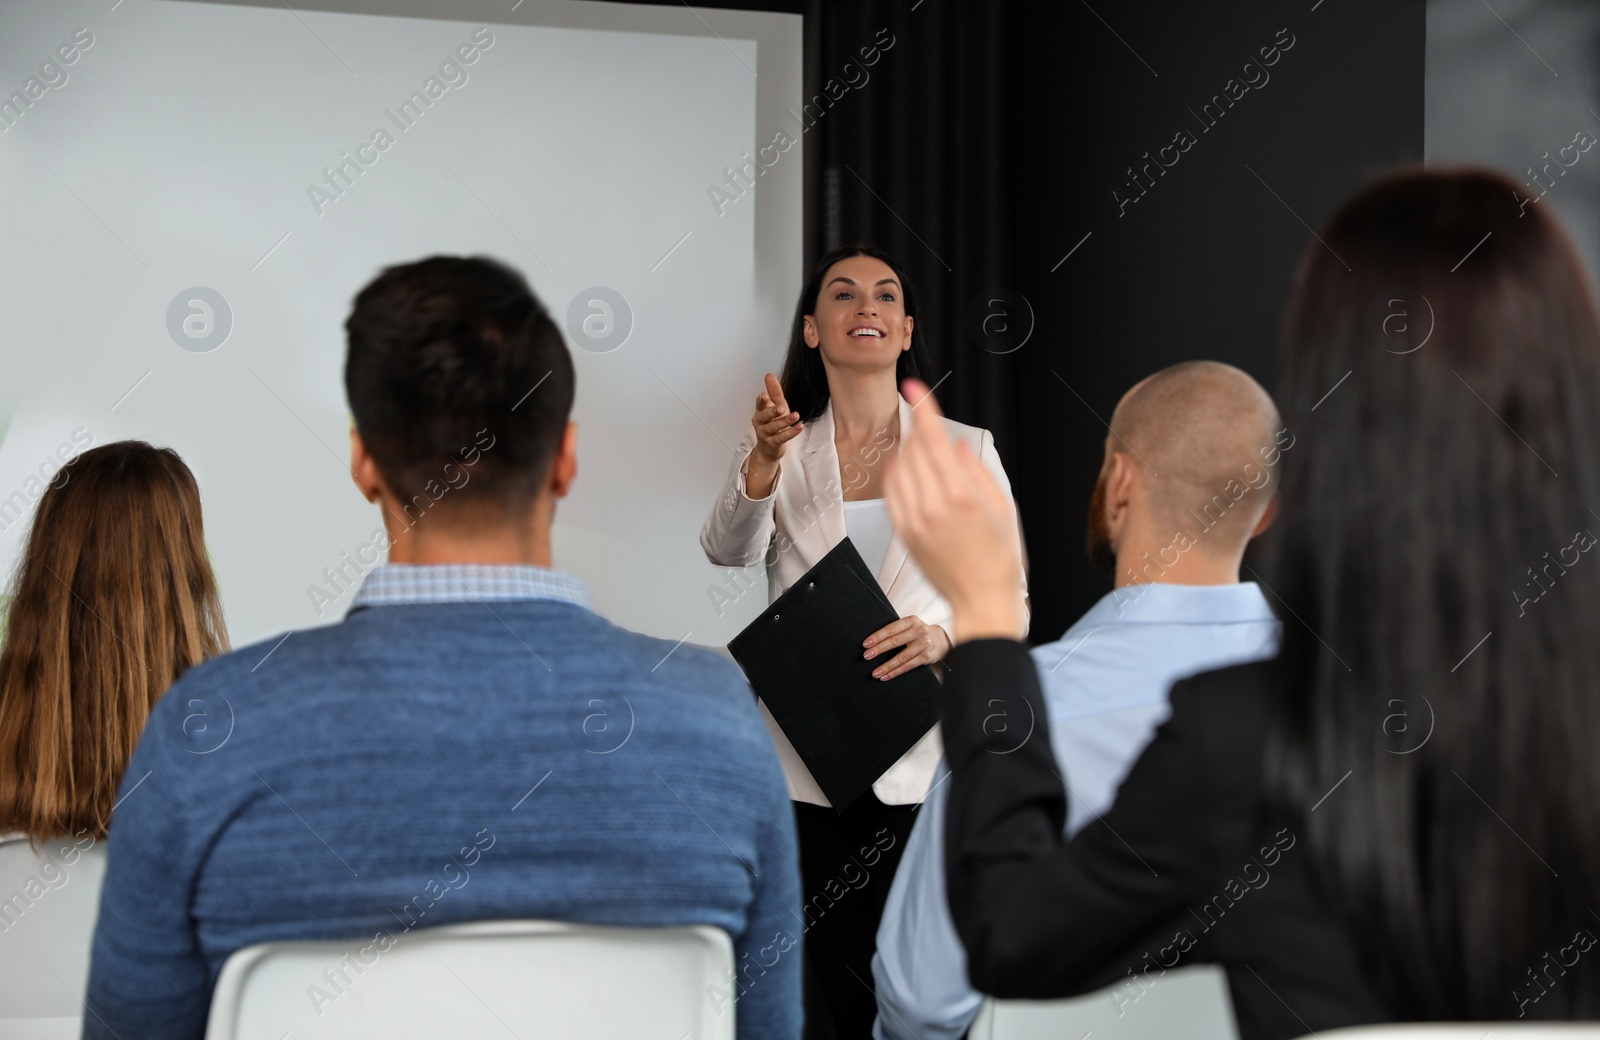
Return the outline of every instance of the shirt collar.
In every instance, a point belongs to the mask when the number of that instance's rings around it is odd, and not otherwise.
[[[457,564],[390,564],[379,565],[366,575],[352,602],[351,611],[362,607],[493,601],[548,600],[568,603],[593,610],[585,583],[570,573],[534,565],[461,563]]]
[[[1256,582],[1239,582],[1225,585],[1182,585],[1166,583],[1141,583],[1115,589],[1103,596],[1079,621],[1084,625],[1126,623],[1221,623],[1277,620]]]

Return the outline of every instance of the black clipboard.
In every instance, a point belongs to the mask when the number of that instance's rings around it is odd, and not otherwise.
[[[902,651],[898,647],[870,659],[863,658],[865,637],[900,618],[849,538],[845,538],[730,642],[727,647],[837,812],[843,812],[936,723],[939,717],[939,682],[928,665],[920,666],[886,682],[872,677],[871,671]]]

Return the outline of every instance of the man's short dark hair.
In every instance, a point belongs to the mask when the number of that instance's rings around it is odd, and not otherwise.
[[[531,505],[547,478],[574,401],[576,373],[560,332],[523,277],[513,269],[490,258],[439,256],[387,268],[357,295],[347,323],[346,390],[357,430],[386,482],[401,499],[428,504],[448,493],[454,504],[494,505],[505,511]]]

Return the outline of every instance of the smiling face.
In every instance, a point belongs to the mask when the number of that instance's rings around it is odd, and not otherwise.
[[[867,256],[854,256],[837,262],[826,273],[812,313],[804,316],[804,336],[807,346],[820,350],[826,368],[893,369],[901,352],[910,349],[914,319],[905,313],[902,287],[892,268],[880,260]]]

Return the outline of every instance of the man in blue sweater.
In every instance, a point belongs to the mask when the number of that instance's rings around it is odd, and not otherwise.
[[[735,666],[716,656],[619,629],[592,611],[580,580],[551,568],[551,515],[576,475],[573,364],[556,327],[519,274],[488,259],[439,257],[388,269],[359,294],[347,324],[352,476],[367,499],[381,506],[390,561],[367,574],[343,623],[286,636],[209,661],[186,674],[156,706],[119,791],[87,997],[84,1037],[201,1038],[215,981],[228,955],[253,943],[297,939],[350,939],[352,950],[385,950],[415,929],[475,919],[552,919],[627,926],[713,924],[733,937],[736,973],[705,996],[747,1038],[799,1038],[801,1024],[799,898],[793,818],[780,768],[752,694]],[[306,1020],[326,1015],[355,977],[346,970],[306,980]]]

